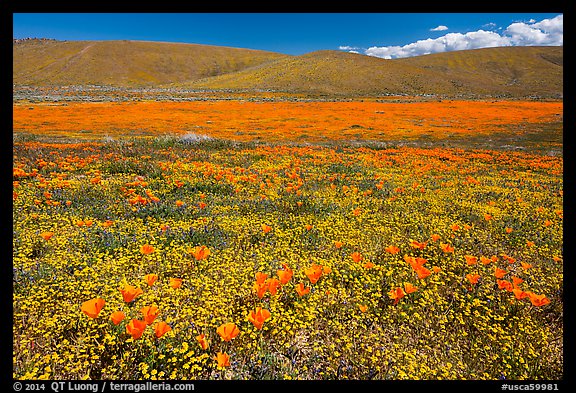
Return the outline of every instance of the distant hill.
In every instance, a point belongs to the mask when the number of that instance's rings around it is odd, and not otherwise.
[[[154,86],[169,83],[188,81],[233,72],[265,62],[288,57],[278,53],[247,49],[191,44],[132,41],[62,41],[33,39],[13,41],[13,83],[21,85],[43,86],[60,85],[105,85],[125,87]]]
[[[563,96],[563,47],[502,47],[450,52],[408,58],[388,60],[352,53],[326,50],[295,56],[257,50],[190,44],[131,41],[77,41],[23,40],[13,45],[13,82],[17,85],[43,86],[80,85],[107,85],[119,87],[172,87],[206,89],[272,90],[284,92],[334,96],[369,96],[391,94],[405,94],[410,95],[433,94],[459,97],[526,97],[533,96],[558,98]]]
[[[280,59],[237,72],[199,80],[185,85],[204,88],[224,88],[263,89],[332,95],[435,94],[454,96],[463,95],[497,96],[502,95],[516,97],[537,96],[554,97],[563,96],[563,47],[502,47],[450,52],[407,58],[388,60],[358,54],[335,51],[319,51],[296,57]]]

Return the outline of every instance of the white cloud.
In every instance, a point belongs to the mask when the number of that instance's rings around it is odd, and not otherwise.
[[[386,59],[399,58],[457,50],[472,49],[506,46],[563,45],[563,14],[551,19],[545,19],[539,22],[531,22],[527,23],[519,22],[512,23],[501,33],[482,30],[464,33],[450,33],[434,39],[421,40],[402,46],[374,46],[365,50],[364,54]]]
[[[491,30],[496,28],[497,27],[496,23],[492,22],[488,22],[490,23],[487,23],[481,26],[484,28],[489,29]]]
[[[345,51],[356,50],[361,49],[361,48],[349,46],[339,46],[339,50],[347,50]]]
[[[360,53],[356,50],[350,50],[347,52],[352,53],[358,54]]]
[[[434,28],[431,28],[430,31],[443,31],[448,30],[448,27],[443,25],[440,25]]]

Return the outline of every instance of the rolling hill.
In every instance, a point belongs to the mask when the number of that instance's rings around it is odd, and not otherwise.
[[[13,83],[19,85],[45,86],[66,85],[106,85],[122,87],[154,87],[162,84],[187,81],[236,71],[265,62],[288,57],[282,54],[256,50],[205,45],[135,41],[66,41],[44,40],[26,40],[13,44]]]
[[[168,87],[202,89],[264,90],[332,96],[373,96],[401,94],[413,95],[432,94],[459,97],[527,97],[532,96],[558,98],[563,97],[563,47],[502,47],[450,52],[408,58],[388,60],[346,52],[326,50],[296,56],[264,51],[203,45],[131,41],[66,41],[30,40],[13,44],[13,81],[15,85],[42,86],[83,85],[106,85],[120,87]]]

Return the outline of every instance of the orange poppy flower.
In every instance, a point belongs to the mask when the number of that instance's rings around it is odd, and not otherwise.
[[[387,247],[386,246],[385,251],[386,251],[392,254],[397,254],[400,250],[399,248],[393,245],[391,245]]]
[[[466,277],[471,284],[477,284],[479,280],[482,277],[478,274],[467,274]]]
[[[404,257],[405,261],[409,263],[412,267],[415,271],[416,270],[423,266],[427,261],[425,258],[408,256],[409,255],[404,255]]]
[[[284,285],[289,282],[293,275],[293,271],[285,264],[283,264],[284,269],[283,270],[279,270],[278,269],[277,274],[280,280],[281,285]]]
[[[507,273],[507,271],[496,267],[495,272],[494,274],[496,278],[500,279],[504,277]]]
[[[478,259],[477,257],[469,255],[466,255],[464,256],[467,264],[471,266],[476,264]]]
[[[258,272],[255,274],[256,282],[256,283],[261,284],[263,284],[266,280],[268,278],[268,274],[262,272]]]
[[[358,207],[358,208],[353,209],[352,212],[354,216],[356,216],[360,215],[362,210],[360,210],[362,209]]]
[[[304,283],[300,283],[295,287],[297,294],[301,297],[309,293],[310,291],[310,287],[306,287],[305,288]]]
[[[126,325],[126,329],[127,333],[131,335],[134,340],[139,339],[143,334],[147,325],[145,321],[138,320],[134,319],[133,319]]]
[[[533,267],[534,266],[528,263],[522,262],[521,263],[521,267],[525,270],[526,270]]]
[[[85,220],[84,223],[85,226],[90,227],[93,225],[93,220]]]
[[[529,297],[529,293],[522,290],[518,288],[514,288],[512,291],[516,299],[521,300]]]
[[[229,367],[230,365],[230,356],[225,353],[218,352],[215,359],[217,362],[217,366],[220,367]]]
[[[490,258],[492,262],[498,262],[498,256],[496,255],[494,255]]]
[[[369,269],[373,268],[375,265],[375,264],[369,261],[370,262],[366,262],[363,266],[364,268]]]
[[[154,326],[155,336],[158,338],[162,337],[163,335],[172,330],[172,328],[166,323],[162,321],[160,322],[159,322]]]
[[[364,313],[367,311],[368,307],[369,306],[365,305],[359,304],[358,306],[361,312]]]
[[[512,232],[513,230],[512,228],[508,227],[505,228],[506,233],[508,233],[508,234]]]
[[[116,325],[117,325],[125,319],[125,313],[121,311],[114,311],[110,316],[111,321]]]
[[[208,205],[204,202],[200,202],[199,201],[198,206],[200,209],[203,209]]]
[[[175,203],[177,207],[180,207],[184,205],[184,202],[180,200],[177,200]]]
[[[266,282],[262,283],[255,282],[253,286],[253,290],[260,299],[264,296],[268,289],[268,285]]]
[[[441,270],[441,268],[437,266],[433,266],[432,269],[433,272],[436,273],[440,272]]]
[[[528,247],[532,247],[536,244],[532,241],[527,241],[526,244]]]
[[[553,256],[553,258],[552,258],[555,262],[559,262],[562,261],[562,258],[561,258],[557,256]]]
[[[335,248],[339,249],[340,248],[343,246],[343,243],[339,241],[335,241],[334,244]]]
[[[427,277],[431,274],[431,271],[428,269],[422,266],[415,270],[419,279],[423,279]]]
[[[351,255],[352,258],[354,262],[359,263],[363,258],[362,254],[358,252],[353,252]]]
[[[95,298],[82,303],[81,307],[81,311],[85,313],[88,316],[93,319],[98,317],[98,315],[104,306],[105,305],[105,301],[103,299],[99,298]]]
[[[414,292],[418,290],[418,287],[415,286],[410,283],[405,283],[404,286],[404,290],[406,294],[409,294]]]
[[[159,311],[157,306],[153,305],[151,306],[144,306],[141,310],[142,313],[144,317],[145,322],[149,325],[151,325],[156,317],[159,315]]]
[[[184,279],[178,278],[169,278],[169,284],[172,288],[177,289],[181,287],[183,280]]]
[[[231,323],[227,323],[223,324],[217,328],[217,332],[224,341],[229,341],[235,338],[241,332],[238,328],[234,323],[230,322]]]
[[[492,262],[491,259],[487,258],[483,256],[480,257],[480,262],[484,265],[486,265]]]
[[[397,288],[391,290],[388,294],[389,297],[394,300],[394,303],[392,304],[397,304],[401,298],[402,298],[406,295],[401,287],[397,287]]]
[[[549,220],[547,220],[544,222],[544,226],[547,227],[551,225],[553,223]]]
[[[158,275],[154,274],[148,274],[144,276],[144,278],[146,282],[149,286],[152,286],[157,279],[158,279]]]
[[[203,245],[202,246],[198,246],[193,248],[192,253],[195,259],[198,261],[205,259],[210,255],[210,251],[208,247],[207,247]]]
[[[125,289],[120,289],[121,294],[122,292],[123,300],[128,303],[133,301],[136,297],[142,294],[143,292],[140,288],[136,288],[128,284],[126,284],[124,288]]]
[[[101,225],[104,227],[109,227],[113,225],[115,223],[111,220],[108,220],[104,221]]]
[[[550,300],[543,295],[537,295],[531,292],[529,292],[529,298],[531,302],[534,306],[539,307],[550,303]]]
[[[431,236],[431,240],[435,242],[439,240],[440,238],[440,236],[436,234],[432,234]]]
[[[309,279],[312,284],[315,284],[319,279],[322,275],[322,268],[320,265],[314,264],[310,267],[304,270],[304,272]]]
[[[196,335],[196,339],[203,350],[204,350],[208,349],[209,345],[209,343],[205,336],[205,334],[201,334],[197,336]]]
[[[419,242],[412,240],[411,240],[410,244],[413,248],[418,249],[424,249],[427,244],[427,242]]]
[[[272,296],[275,296],[277,293],[278,289],[280,286],[280,282],[278,279],[274,278],[270,278],[266,280],[265,285],[266,285],[268,290]]]
[[[460,229],[460,226],[457,224],[453,224],[450,228],[454,231],[456,231]]]
[[[498,279],[496,280],[499,289],[504,289],[510,292],[513,290],[513,286],[512,283],[506,280],[502,280]]]
[[[492,219],[492,215],[488,214],[484,214],[484,218],[487,222],[488,221]]]
[[[261,226],[261,230],[262,229],[264,233],[269,233],[272,229],[272,227],[266,224],[262,224]]]
[[[153,253],[155,251],[154,247],[148,244],[146,244],[142,246],[141,245],[140,252],[145,255]]]
[[[51,239],[50,238],[55,234],[52,232],[42,232],[40,235],[43,239],[47,241]]]
[[[444,253],[452,253],[454,250],[454,248],[448,244],[441,243],[441,248]]]
[[[306,230],[309,231],[313,228],[313,226],[309,224],[308,223],[305,227]]]
[[[519,286],[523,281],[524,283],[524,280],[515,276],[512,277],[513,285],[515,288]]]
[[[256,309],[250,312],[248,316],[248,320],[253,323],[253,325],[257,328],[255,329],[261,330],[262,327],[265,321],[269,319],[271,315],[269,311],[260,307],[256,307]]]

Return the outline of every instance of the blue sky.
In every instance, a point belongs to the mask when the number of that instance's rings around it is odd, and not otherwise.
[[[563,15],[556,13],[468,13],[425,13],[421,14],[385,13],[251,13],[215,13],[166,14],[158,13],[118,14],[76,13],[50,14],[18,13],[13,15],[13,38],[35,37],[52,38],[63,40],[107,40],[122,39],[206,44],[266,50],[295,55],[326,49],[350,51],[386,58],[404,57],[453,50],[492,46],[527,45],[563,45]]]

